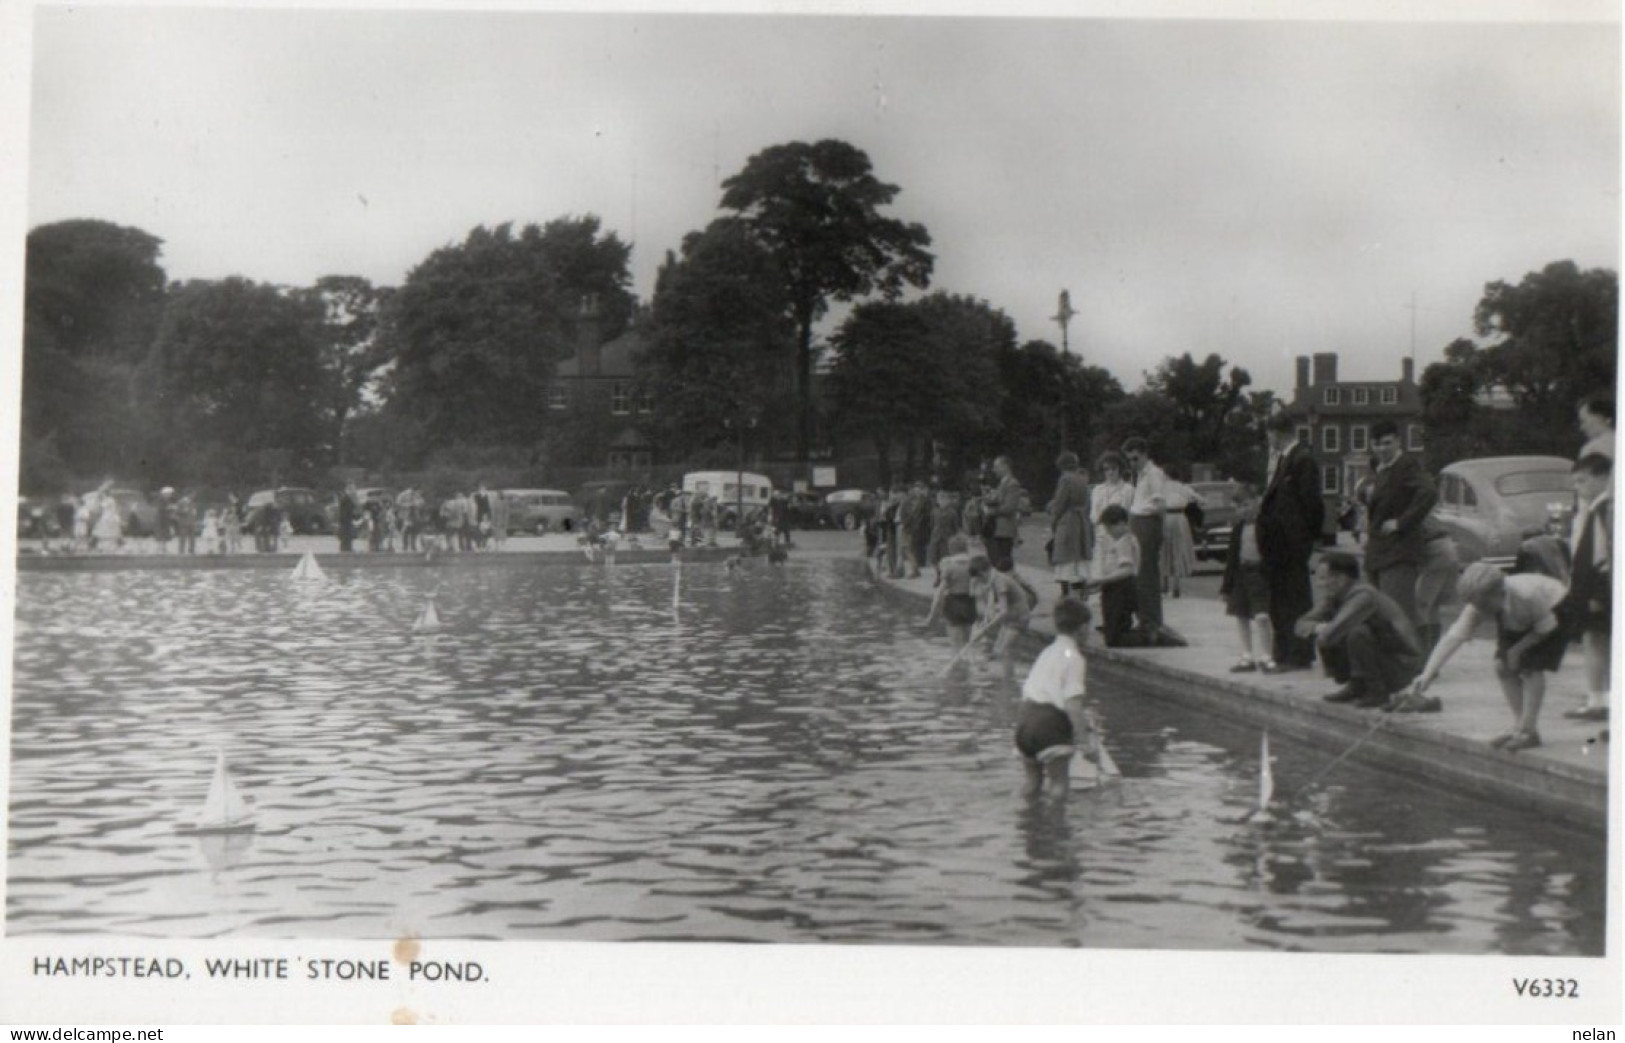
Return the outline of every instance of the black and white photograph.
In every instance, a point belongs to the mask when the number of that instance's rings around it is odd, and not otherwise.
[[[1617,3],[1486,0],[1403,14],[1387,4],[898,6],[180,6],[14,2],[4,14],[5,494],[16,502],[5,567],[3,1023],[710,1021],[1403,1022],[1617,1024],[1622,1016],[1613,554],[1621,219],[1621,20]]]

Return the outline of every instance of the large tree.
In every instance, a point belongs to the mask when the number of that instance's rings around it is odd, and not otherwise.
[[[370,281],[360,276],[329,275],[318,279],[315,286],[305,291],[322,309],[321,347],[322,363],[328,377],[326,384],[333,394],[327,404],[338,463],[345,463],[346,430],[351,416],[368,403],[376,400],[374,386],[378,370],[389,360],[379,336],[380,313],[393,291],[374,287]]]
[[[640,363],[642,388],[656,400],[656,425],[665,454],[678,460],[738,437],[737,423],[753,420],[759,425],[758,444],[791,431],[791,364],[795,337],[771,256],[736,218],[719,218],[703,231],[691,233],[683,240],[681,257],[668,254],[658,274],[647,322],[642,327],[648,343]]]
[[[166,276],[159,262],[162,240],[141,230],[96,220],[71,220],[37,227],[27,236],[21,440],[24,488],[59,486],[104,470],[133,471],[140,459],[140,426],[137,400],[132,391],[136,372],[150,347],[162,307]]]
[[[875,178],[868,156],[857,147],[832,139],[811,144],[796,142],[774,146],[751,156],[743,170],[724,181],[721,206],[741,217],[749,231],[774,259],[776,272],[796,334],[796,366],[798,403],[797,456],[804,466],[810,455],[812,435],[813,327],[832,301],[850,302],[877,292],[891,301],[907,286],[927,287],[933,266],[929,234],[923,226],[884,216],[882,210],[896,198],[900,188]]]
[[[1473,362],[1482,388],[1502,388],[1516,405],[1527,451],[1568,451],[1573,448],[1575,403],[1589,392],[1614,388],[1617,370],[1618,310],[1617,275],[1603,268],[1583,271],[1566,259],[1525,275],[1516,286],[1500,281],[1489,283],[1473,317],[1477,335],[1494,339]]]
[[[883,480],[891,478],[891,448],[901,446],[904,477],[931,474],[941,478],[958,474],[990,447],[1001,447],[1000,420],[1004,397],[999,361],[1015,349],[1015,325],[1000,311],[975,298],[936,293],[911,303],[870,302],[857,306],[833,339],[835,355],[831,370],[833,412],[841,428],[874,439]]]
[[[1180,459],[1168,461],[1187,465],[1196,462],[1218,462],[1224,453],[1224,438],[1228,421],[1234,411],[1245,404],[1245,390],[1251,383],[1250,375],[1242,368],[1231,366],[1226,375],[1226,361],[1217,354],[1210,354],[1199,363],[1187,352],[1181,356],[1167,358],[1147,377],[1146,388],[1165,396],[1175,407],[1176,428],[1183,436],[1183,446],[1179,453]]]
[[[602,234],[597,217],[557,219],[543,227],[528,224],[515,234],[510,224],[473,229],[461,244],[440,248],[412,270],[387,311],[383,335],[390,362],[389,408],[410,419],[420,433],[418,450],[456,445],[536,445],[545,436],[547,395],[557,362],[578,350],[585,339],[606,341],[623,330],[635,303],[629,291],[629,247],[612,233]]]
[[[1103,410],[1127,396],[1118,380],[1103,368],[1083,365],[1075,354],[1063,354],[1048,341],[1036,340],[1001,354],[1000,369],[1004,392],[1000,439],[1004,452],[1012,457],[1019,473],[1026,476],[1041,491],[1052,487],[1058,473],[1054,461],[1063,449],[1072,449],[1089,465],[1088,448]]]
[[[156,407],[154,419],[168,435],[154,447],[154,464],[166,472],[160,477],[178,483],[190,481],[225,484],[243,481],[311,480],[330,459],[331,444],[329,372],[322,367],[323,309],[309,294],[235,277],[217,281],[193,280],[172,289],[145,376]]]

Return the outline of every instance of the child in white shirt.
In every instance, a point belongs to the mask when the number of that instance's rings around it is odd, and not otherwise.
[[[1085,603],[1069,596],[1057,602],[1052,614],[1057,636],[1035,661],[1023,685],[1014,740],[1026,772],[1025,795],[1037,794],[1047,778],[1054,793],[1065,794],[1069,785],[1069,761],[1080,744],[1088,757],[1098,763],[1098,739],[1086,708],[1086,665],[1079,645],[1091,618]]]

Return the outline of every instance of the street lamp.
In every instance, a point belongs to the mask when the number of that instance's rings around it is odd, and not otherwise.
[[[1062,369],[1061,374],[1062,390],[1060,416],[1061,436],[1060,450],[1067,449],[1068,435],[1067,404],[1065,390],[1066,377],[1064,363],[1069,351],[1068,330],[1070,319],[1078,313],[1071,307],[1069,291],[1064,289],[1060,292],[1057,314],[1051,318],[1060,325],[1062,334]]]

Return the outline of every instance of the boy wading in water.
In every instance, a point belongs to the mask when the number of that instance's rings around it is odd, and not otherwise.
[[[1047,779],[1054,794],[1063,794],[1069,789],[1069,764],[1073,753],[1081,746],[1087,758],[1099,765],[1098,737],[1086,708],[1086,665],[1078,645],[1090,621],[1090,612],[1082,601],[1070,596],[1058,601],[1052,613],[1057,636],[1035,661],[1023,685],[1014,742],[1022,758],[1026,774],[1023,795],[1036,795]]]
[[[972,588],[968,542],[963,535],[954,535],[947,540],[948,554],[939,561],[939,576],[931,607],[925,623],[928,627],[939,618],[945,620],[952,649],[958,653],[968,641],[973,627],[979,616]]]
[[[1028,628],[1032,605],[1026,589],[1013,574],[992,567],[988,558],[979,555],[970,558],[969,571],[974,590],[982,590],[988,609],[985,618],[984,633],[998,627],[991,653],[1001,660],[1006,684],[1014,684],[1013,644],[1019,634]]]

